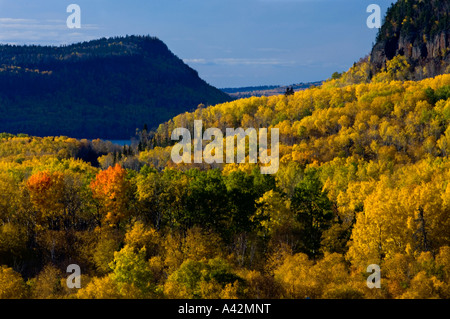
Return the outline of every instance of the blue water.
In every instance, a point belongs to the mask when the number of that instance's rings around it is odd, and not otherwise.
[[[131,140],[107,140],[114,144],[116,144],[122,146],[126,145],[128,146],[132,144]]]

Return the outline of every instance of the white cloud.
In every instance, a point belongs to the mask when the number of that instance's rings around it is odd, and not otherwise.
[[[0,17],[0,42],[14,44],[28,44],[32,43],[59,44],[77,41],[82,41],[93,38],[89,33],[90,31],[99,29],[97,25],[91,24],[82,24],[82,28],[75,31],[72,29],[67,28],[66,21],[61,19],[43,20]]]
[[[193,64],[206,64],[208,63],[206,59],[183,59],[184,62],[188,64],[192,63]]]
[[[192,64],[215,65],[229,65],[236,66],[243,65],[247,66],[256,65],[261,65],[284,66],[288,66],[296,64],[296,62],[282,59],[260,58],[219,58],[213,59],[196,58],[192,59],[184,59],[183,61],[188,64]]]
[[[23,23],[32,23],[38,21],[34,19],[26,19],[8,18],[0,18],[0,23],[5,24],[9,24],[11,25]]]
[[[289,52],[289,50],[278,48],[257,48],[254,50],[261,52],[268,52],[281,53],[285,53]]]

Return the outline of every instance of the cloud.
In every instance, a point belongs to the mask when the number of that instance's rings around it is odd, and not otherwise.
[[[23,23],[32,23],[38,21],[34,19],[26,19],[8,18],[0,18],[0,23],[3,24],[7,24],[11,25]]]
[[[207,60],[205,59],[183,59],[183,61],[187,64],[208,64]]]
[[[286,2],[294,3],[311,2],[324,1],[322,0],[258,0],[256,1],[269,4],[288,3]]]
[[[267,52],[282,53],[286,53],[290,51],[286,49],[276,48],[257,48],[254,50],[261,52]]]
[[[50,19],[44,20],[0,17],[0,42],[14,44],[29,44],[33,43],[46,44],[60,44],[77,41],[83,41],[87,39],[91,39],[94,37],[89,33],[95,30],[99,30],[98,26],[93,24],[82,24],[82,29],[69,29],[66,24],[66,21],[61,19]]]
[[[215,62],[219,64],[234,65],[291,65],[295,63],[296,62],[277,59],[272,59],[264,58],[252,59],[230,58],[225,58],[223,59],[215,59]]]
[[[220,58],[212,59],[196,58],[191,59],[184,59],[183,61],[188,64],[214,65],[247,66],[290,66],[296,64],[296,62],[282,59],[260,58]]]

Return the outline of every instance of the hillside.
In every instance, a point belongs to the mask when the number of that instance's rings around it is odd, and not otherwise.
[[[358,83],[381,82],[395,80],[421,80],[450,72],[450,3],[445,0],[432,0],[428,1],[418,0],[399,0],[389,7],[370,54],[356,62],[348,71],[341,74],[335,72],[329,81],[337,85],[346,85]]]
[[[450,74],[420,81],[395,81],[335,87],[328,84],[298,92],[288,96],[254,97],[216,105],[181,114],[160,126],[153,143],[143,149],[117,149],[111,145],[58,137],[39,138],[21,135],[1,134],[0,140],[0,279],[10,284],[0,290],[0,298],[290,298],[294,299],[317,298],[449,298],[450,294],[450,118]],[[255,164],[207,164],[175,165],[171,160],[171,142],[167,138],[174,127],[190,126],[194,119],[202,119],[205,127],[267,127],[280,129],[280,168],[275,175],[262,175]],[[82,268],[84,281],[81,289],[67,289],[62,278],[68,264],[75,263]],[[370,264],[381,265],[382,289],[367,289],[365,271]],[[100,170],[83,160],[88,150],[99,157]]]
[[[406,56],[398,54],[386,61],[386,67],[375,72],[369,58],[362,60],[343,74],[333,74],[332,79],[319,86],[288,94],[240,99],[183,112],[162,123],[154,131],[140,130],[138,144],[121,148],[108,142],[81,140],[65,137],[36,137],[23,134],[0,134],[0,281],[0,298],[120,299],[450,299],[450,73],[409,81],[413,74]],[[193,120],[202,120],[204,130],[211,128],[279,128],[279,170],[273,174],[261,174],[258,163],[224,163],[174,164],[171,155],[174,143],[170,136],[175,128],[188,128],[193,136]],[[78,289],[68,289],[66,278],[68,264],[77,264],[82,270],[82,286]],[[380,289],[370,288],[369,265],[379,265]],[[429,1],[437,6],[443,2]]]
[[[151,128],[179,113],[196,108],[198,104],[210,105],[230,100],[229,96],[200,79],[196,71],[190,68],[172,53],[162,41],[152,37],[130,36],[98,40],[59,47],[43,46],[22,46],[0,45],[0,131],[12,133],[25,133],[38,136],[61,135],[83,138],[127,139],[135,134],[135,130],[146,124]]]

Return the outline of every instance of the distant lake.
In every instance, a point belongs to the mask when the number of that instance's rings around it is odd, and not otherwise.
[[[128,146],[132,144],[131,140],[106,140],[104,141],[109,141],[114,144],[117,144],[121,146],[127,145]]]
[[[114,144],[118,145],[123,146],[125,145],[130,146],[132,143],[131,139],[125,140],[114,140],[100,139],[105,142],[107,142],[108,141]],[[77,138],[78,140],[85,139],[87,138]],[[93,139],[92,139],[87,139],[90,140],[92,143]]]

